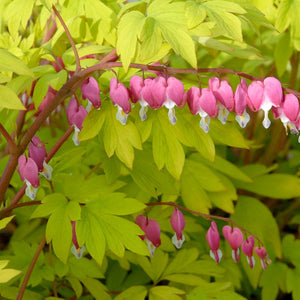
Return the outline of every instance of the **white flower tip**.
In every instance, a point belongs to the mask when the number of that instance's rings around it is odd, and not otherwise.
[[[237,115],[236,116],[235,118],[236,120],[239,124],[241,128],[245,128],[246,126],[250,120],[250,118],[249,114],[245,111],[244,112],[241,116]]]
[[[86,249],[85,246],[79,247],[81,248],[76,249],[75,245],[73,243],[73,246],[71,248],[71,253],[75,255],[74,256],[78,259],[79,259],[83,256],[83,252],[84,253]]]
[[[210,255],[218,264],[221,260],[222,256],[222,251],[219,249],[218,248],[216,255],[211,249],[210,251]]]
[[[152,258],[154,256],[155,250],[156,248],[151,241],[149,241],[146,237],[145,240],[146,241],[148,250]]]
[[[78,135],[80,131],[80,129],[78,129],[78,127],[74,125],[75,131],[74,129],[74,133],[72,139],[76,147],[77,146],[81,143],[80,142],[78,136]]]
[[[148,107],[146,106],[141,106],[139,113],[139,114],[141,121],[145,121],[147,118],[146,111],[147,113]]]
[[[92,104],[88,99],[88,103],[86,107],[86,111],[89,113],[91,110]]]
[[[222,107],[220,106],[218,117],[218,118],[222,124],[226,124],[228,115],[229,113],[229,112],[222,104]]]
[[[34,200],[36,196],[37,190],[37,188],[34,188],[29,181],[25,180],[27,186],[25,192],[26,195],[32,200]]]
[[[51,180],[52,176],[52,174],[53,168],[44,161],[43,164],[43,172],[40,173],[46,178],[46,179]]]
[[[170,121],[172,124],[173,125],[175,125],[177,121],[177,119],[175,115],[175,111],[174,107],[172,108],[170,108],[168,112],[168,116]]]
[[[207,132],[208,134],[209,129],[210,119],[207,115],[206,117],[202,117],[200,121],[200,126],[206,134]]]
[[[240,251],[239,248],[236,250],[232,250],[232,256],[233,260],[237,263],[239,260],[239,255]]]
[[[265,116],[263,122],[263,126],[267,129],[270,127],[271,123],[271,122],[268,117],[268,111],[265,111]]]
[[[128,116],[123,110],[120,106],[118,106],[118,110],[116,116],[117,120],[121,122],[120,123],[123,125],[126,125],[127,121],[127,116]]]
[[[250,268],[254,268],[255,264],[255,261],[254,256],[251,256],[250,259],[247,255],[247,261],[250,267]]]
[[[183,235],[182,234],[182,239],[180,240],[177,239],[176,232],[172,238],[172,242],[177,249],[180,249],[185,240],[185,236]]]

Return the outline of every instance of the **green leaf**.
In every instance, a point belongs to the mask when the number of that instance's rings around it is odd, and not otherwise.
[[[274,55],[275,62],[277,71],[279,76],[282,76],[286,70],[287,64],[290,58],[293,53],[293,49],[290,44],[290,38],[289,34],[285,33],[283,33],[279,40],[276,44]]]
[[[22,273],[22,271],[13,269],[4,269],[9,262],[8,260],[1,260],[0,263],[0,283],[5,283],[9,281],[13,278]],[[12,217],[14,217],[13,215]]]
[[[25,108],[22,103],[13,90],[6,86],[0,85],[0,108],[14,109],[17,110],[25,110]]]
[[[187,1],[185,4],[185,13],[187,21],[187,25],[189,29],[195,27],[200,24],[205,20],[206,16],[206,11],[204,7],[198,3],[191,1]]]
[[[300,278],[300,273],[299,269],[288,269],[287,274],[286,280],[287,284],[287,292],[292,293],[293,300],[294,299],[298,299],[300,296],[300,288],[299,284]]]
[[[243,189],[254,193],[272,198],[279,199],[277,198],[284,199],[288,199],[298,197],[300,196],[300,179],[294,176],[286,174],[267,174],[269,175],[264,175],[253,178],[253,182],[251,183],[236,182],[235,187]]]
[[[292,9],[292,8],[294,1],[292,0],[282,0],[279,5],[277,14],[278,14],[276,19],[275,22],[276,29],[281,32],[285,31],[291,22],[292,20],[292,16],[290,12]]]
[[[185,291],[179,289],[174,287],[166,286],[155,286],[150,289],[149,300],[155,300],[164,299],[168,300],[169,299],[178,300],[182,299],[182,297],[178,295],[184,295],[185,293]]]
[[[79,139],[80,141],[84,141],[95,137],[100,131],[104,123],[105,118],[104,117],[101,110],[97,110],[93,109],[86,117],[84,120],[83,124],[83,128],[80,132],[79,135]]]
[[[115,297],[114,300],[133,300],[131,299],[140,300],[144,300],[147,294],[147,288],[144,286],[138,285],[140,286],[132,286],[124,291],[120,294]]]
[[[16,73],[22,75],[26,75],[34,78],[34,75],[32,71],[18,58],[4,49],[0,49],[0,71],[7,71]]]
[[[70,270],[73,274],[75,276],[78,278],[92,277],[93,278],[104,278],[104,276],[100,269],[100,267],[96,262],[95,260],[88,259],[84,257],[80,258],[82,259],[77,259],[77,258],[73,256],[68,260],[68,264],[70,268]]]
[[[295,238],[292,234],[287,234],[289,235],[284,236],[282,243],[283,252],[283,256],[290,262],[298,268],[300,268],[300,240]]]
[[[130,63],[134,57],[136,50],[137,40],[140,34],[144,24],[145,20],[145,16],[141,12],[137,11],[132,11],[123,15],[118,25],[117,32],[118,36],[117,43],[117,51],[121,58],[125,72],[127,72]]]
[[[84,285],[90,292],[94,299],[99,300],[109,300],[111,299],[110,295],[106,292],[107,288],[99,281],[95,279],[91,278],[83,278],[85,279],[81,279],[81,281]]]
[[[83,290],[83,288],[80,282],[77,278],[73,277],[67,277],[66,279],[68,280],[78,299],[82,294]]]
[[[4,218],[0,220],[0,230],[4,229],[7,225],[15,216],[16,215],[12,215],[12,216]],[[1,266],[0,264],[0,268],[1,270]]]
[[[163,110],[156,111],[153,115],[153,131],[152,129],[153,137],[153,146],[152,144],[154,161],[159,169],[162,169],[165,164],[169,172],[175,179],[179,179],[184,165],[185,155],[182,147],[175,135],[176,129],[176,124],[174,127],[168,120],[166,111],[162,109]]]

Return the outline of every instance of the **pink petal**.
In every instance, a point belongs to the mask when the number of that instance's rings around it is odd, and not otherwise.
[[[217,227],[216,223],[213,220],[211,223],[210,229],[209,227],[207,234],[206,235],[206,239],[208,243],[211,250],[216,251],[218,250],[219,246],[220,236]]]
[[[116,78],[112,77],[110,83],[110,97],[115,105],[117,105],[121,107],[126,114],[130,113],[131,109],[131,104],[129,100],[129,94],[127,88],[123,85],[125,84],[119,83],[117,82]]]
[[[24,168],[23,169],[23,175],[26,180],[30,182],[33,187],[36,188],[39,186],[39,179],[38,168],[34,160],[30,158],[28,158],[27,162]]]
[[[216,103],[216,99],[213,93],[210,89],[206,88],[203,88],[201,91],[201,95],[199,100],[200,104],[200,106],[204,112],[205,111],[210,117],[215,118],[218,114],[218,107]]]
[[[159,225],[157,221],[153,219],[148,219],[148,221],[145,229],[146,237],[148,240],[152,242],[152,244],[156,247],[160,246],[161,242],[160,237],[160,229]]]
[[[43,170],[43,163],[47,155],[46,149],[44,145],[39,139],[36,135],[32,138],[30,145],[29,144],[29,149],[28,156],[33,159],[36,163],[38,167],[39,172],[42,172]]]
[[[282,87],[280,81],[277,79],[273,77],[266,77],[264,81],[264,95],[265,101],[267,100],[272,102],[274,106],[278,106],[282,103],[283,97]]]
[[[171,224],[172,227],[176,234],[178,240],[181,240],[182,238],[182,232],[185,226],[185,220],[182,212],[176,207],[175,208],[173,212],[170,220]]]
[[[240,230],[239,228],[232,228],[231,226],[227,225],[225,225],[222,230],[223,234],[225,238],[229,243],[232,249],[234,250],[238,249],[241,245],[243,241],[243,234]]]
[[[258,111],[260,108],[262,104],[264,95],[264,87],[262,82],[258,81],[255,81],[251,82],[248,88],[248,105],[252,111]]]
[[[81,89],[83,99],[88,99],[93,105],[95,109],[97,109],[101,107],[100,90],[99,85],[97,81],[94,77],[90,77],[82,84]]]
[[[181,81],[174,77],[169,77],[167,81],[167,87],[166,91],[168,99],[172,100],[177,106],[180,106],[183,101],[184,89],[184,87]]]
[[[130,81],[131,95],[131,99],[134,104],[140,100],[141,100],[141,95],[142,89],[144,85],[143,79],[140,77],[136,75],[135,75],[131,77]]]
[[[154,100],[152,107],[149,103],[150,108],[156,109],[162,107],[162,106],[167,99],[166,89],[167,85],[166,79],[164,77],[160,76],[159,76],[154,79],[153,78],[153,82],[151,86],[152,90],[151,90],[153,98],[153,102]]]
[[[238,85],[234,96],[235,104],[235,110],[236,114],[241,115],[243,114],[247,105],[247,96],[248,98],[247,91],[247,84],[245,80],[246,79],[242,79],[241,84]]]
[[[250,236],[242,243],[241,248],[242,252],[249,257],[253,256],[253,250],[255,242],[255,240],[253,236]]]
[[[298,120],[299,114],[299,101],[297,97],[295,95],[291,94],[286,94],[284,98],[284,101],[282,105],[282,108],[285,115],[290,121],[290,122],[294,123]]]
[[[191,87],[187,93],[187,99],[188,105],[192,114],[194,115],[198,113],[200,110],[201,109],[200,104],[200,89],[196,87]]]

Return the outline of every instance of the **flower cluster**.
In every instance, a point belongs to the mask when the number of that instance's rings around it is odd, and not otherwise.
[[[26,183],[27,186],[25,192],[28,197],[33,200],[35,198],[38,186],[39,186],[39,173],[49,180],[51,179],[52,171],[52,167],[46,163],[45,158],[46,160],[47,154],[46,149],[44,145],[37,136],[34,136],[31,141],[29,146],[28,157],[27,159],[25,155],[21,155],[18,160],[19,166],[18,171],[20,175],[22,181]]]
[[[239,261],[239,255],[240,251],[239,248],[241,247],[242,252],[247,256],[247,260],[249,264],[250,268],[254,268],[255,260],[253,254],[253,249],[261,261],[261,265],[263,269],[267,269],[267,263],[271,262],[264,247],[254,247],[255,241],[254,237],[252,236],[247,237],[245,241],[243,234],[239,228],[235,227],[233,229],[230,225],[225,225],[222,229],[223,236],[227,240],[230,245],[232,249],[232,257],[236,263]],[[209,229],[206,235],[206,239],[210,248],[210,255],[218,264],[222,257],[222,252],[219,248],[220,237],[216,223],[213,220]]]

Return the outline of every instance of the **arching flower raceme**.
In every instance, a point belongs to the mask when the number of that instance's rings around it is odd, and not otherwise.
[[[20,175],[22,181],[26,183],[27,187],[26,186],[25,194],[32,200],[34,200],[36,195],[37,189],[40,185],[39,180],[38,167],[34,160],[31,158],[27,159],[25,155],[21,155],[18,160],[19,168],[17,169]]]
[[[284,100],[280,107],[273,107],[272,109],[274,116],[275,119],[280,118],[280,119],[284,126],[287,132],[287,128],[289,128],[291,133],[297,136],[298,132],[296,125],[299,119],[299,101],[297,97],[295,95],[291,94],[287,94],[285,95],[284,96]]]
[[[240,230],[239,228],[232,228],[231,226],[227,225],[225,225],[222,229],[223,234],[225,238],[229,243],[232,249],[232,257],[236,263],[237,262],[239,261],[239,248],[241,245],[243,241],[243,234]]]
[[[38,169],[39,173],[49,180],[51,179],[51,177],[53,169],[51,166],[46,163],[45,159],[47,155],[46,149],[44,145],[39,139],[36,135],[32,138],[29,148],[28,156],[33,159],[38,167]]]
[[[172,227],[175,232],[174,236],[172,238],[172,242],[178,250],[179,249],[180,249],[182,245],[185,240],[185,237],[182,233],[183,230],[185,226],[185,220],[182,212],[176,207],[175,208],[170,219],[171,225]]]
[[[154,219],[149,219],[146,217],[142,215],[138,215],[136,218],[136,223],[145,233],[145,235],[141,236],[142,240],[145,240],[147,244],[148,248],[149,251],[152,257],[154,256],[155,249],[160,246],[161,242],[160,237],[160,228],[158,222]]]
[[[241,248],[242,252],[247,256],[247,260],[249,264],[250,268],[254,268],[255,264],[255,260],[253,255],[253,251],[255,242],[255,240],[253,236],[250,236],[242,243]]]
[[[83,255],[86,249],[85,246],[80,247],[77,240],[76,229],[76,221],[71,221],[72,229],[72,238],[73,246],[71,247],[71,251],[77,259],[80,259]]]
[[[241,79],[241,83],[238,85],[234,96],[235,106],[235,111],[236,115],[235,118],[236,120],[239,124],[241,128],[245,128],[249,121],[250,121],[250,117],[246,110],[247,104],[249,100],[248,99],[247,84],[245,79]]]
[[[200,89],[196,87],[191,87],[187,94],[187,99],[190,110],[192,114],[199,114],[201,118],[200,123],[200,127],[207,133],[209,129],[210,118],[215,118],[218,114],[218,108],[215,97],[213,93],[209,88],[203,88],[200,92]]]
[[[90,77],[82,84],[81,89],[81,91],[83,99],[87,99],[88,101],[88,105],[86,108],[86,109],[88,113],[91,109],[92,104],[95,109],[100,109],[101,106],[100,91],[99,85],[97,81],[94,77]]]
[[[268,117],[268,112],[273,106],[278,108],[281,104],[283,99],[283,95],[281,83],[276,78],[272,77],[266,77],[263,82],[258,81],[254,81],[249,85],[248,90],[248,94],[249,100],[248,105],[253,111],[257,111],[260,109],[264,110],[265,116],[263,122],[263,126],[268,129],[271,123]]]
[[[271,262],[270,258],[269,258],[265,248],[263,247],[255,247],[254,249],[256,253],[259,257],[261,261],[261,265],[264,270],[267,268],[267,263],[270,264]]]
[[[219,263],[222,257],[222,252],[219,248],[220,235],[219,234],[216,223],[213,221],[212,220],[211,225],[206,235],[206,239],[208,243],[211,250],[210,251],[210,256],[218,263]]]
[[[75,130],[73,137],[73,141],[76,146],[80,144],[78,137],[78,133],[82,130],[82,124],[87,114],[87,112],[85,108],[81,105],[79,106],[76,99],[72,98],[71,98],[69,102],[67,113],[67,116],[69,124],[74,126]]]
[[[229,112],[234,110],[234,102],[233,91],[231,87],[227,81],[225,80],[220,81],[217,77],[213,77],[209,79],[209,87],[210,89],[213,93],[217,101],[218,101],[219,111],[218,117],[222,124],[226,123]]]
[[[115,105],[118,107],[117,115],[115,116],[118,118],[116,119],[120,121],[122,125],[125,125],[127,121],[127,117],[131,110],[131,104],[129,100],[129,93],[127,89],[122,83],[118,83],[117,79],[113,77],[112,77],[110,81],[110,97]]]

